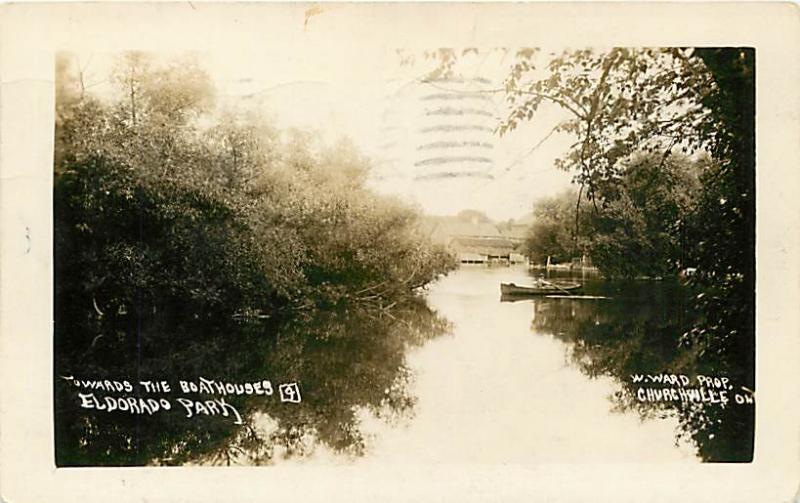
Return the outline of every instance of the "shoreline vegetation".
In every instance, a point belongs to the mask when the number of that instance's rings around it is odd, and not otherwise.
[[[691,303],[694,324],[679,337],[678,346],[711,361],[751,389],[755,389],[755,49],[743,47],[722,48],[628,48],[567,50],[544,55],[536,48],[518,50],[502,91],[511,109],[497,131],[510,135],[522,123],[537,118],[540,109],[551,105],[570,116],[553,130],[572,134],[576,140],[555,165],[573,174],[577,196],[567,193],[538,202],[534,212],[539,218],[532,229],[528,245],[530,256],[543,262],[549,254],[569,258],[588,255],[604,275],[623,277],[684,275],[694,294]],[[445,48],[437,53],[439,74],[448,74],[462,55]],[[741,459],[752,454],[752,430],[749,445],[742,448]]]
[[[65,56],[58,61],[54,198],[56,230],[57,321],[89,325],[113,323],[135,318],[145,312],[163,312],[178,308],[202,317],[273,315],[277,310],[323,308],[353,302],[385,307],[454,268],[454,263],[443,249],[425,241],[416,231],[419,213],[398,201],[376,195],[364,187],[369,163],[345,139],[333,146],[320,145],[309,132],[276,130],[253,117],[216,107],[209,77],[190,59],[157,66],[146,54],[128,53],[121,59],[110,79],[117,84],[117,95],[104,101],[86,93],[79,73]]]
[[[243,381],[266,379],[302,382],[303,402],[292,407],[245,397],[230,398],[246,424],[238,428],[201,418],[188,422],[174,413],[147,417],[116,412],[107,418],[76,406],[74,390],[63,378],[55,381],[56,462],[59,466],[173,464],[192,462],[228,463],[245,455],[251,464],[267,464],[280,457],[303,456],[312,437],[337,452],[358,454],[364,447],[355,411],[364,407],[392,417],[404,414],[414,403],[408,394],[405,349],[446,331],[447,323],[420,300],[419,289],[457,266],[445,249],[426,240],[418,230],[419,212],[397,200],[376,195],[364,186],[369,164],[347,140],[331,146],[320,145],[311,132],[277,130],[257,118],[217,104],[209,77],[190,59],[158,64],[144,53],[126,53],[109,78],[117,86],[114,96],[94,97],[87,91],[80,68],[63,53],[57,60],[54,201],[55,294],[54,375],[88,379],[184,379],[200,375]],[[262,433],[255,423],[265,414],[278,422],[278,430]]]

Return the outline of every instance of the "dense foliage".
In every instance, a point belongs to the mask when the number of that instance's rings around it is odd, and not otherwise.
[[[533,213],[535,220],[528,230],[525,243],[526,252],[533,263],[546,264],[549,258],[551,263],[568,263],[575,255],[578,248],[573,226],[576,216],[576,192],[569,190],[558,195],[540,199],[534,204]]]
[[[399,202],[375,195],[363,186],[369,164],[346,140],[332,146],[319,145],[311,134],[296,131],[280,132],[254,118],[215,104],[213,86],[205,73],[189,58],[160,64],[142,53],[130,53],[121,58],[109,79],[116,87],[112,96],[91,96],[78,67],[67,57],[58,58],[54,198],[55,240],[55,375],[118,378],[148,373],[155,378],[181,372],[186,377],[214,369],[225,346],[241,343],[242,332],[229,326],[234,320],[286,319],[299,313],[352,306],[384,312],[411,299],[415,290],[453,268],[453,258],[417,232],[417,213]],[[75,463],[71,451],[98,431],[92,422],[75,421],[65,413],[58,416],[57,428],[64,434],[61,453]],[[119,453],[118,462],[143,462],[152,454],[166,455],[160,440],[147,451]],[[136,440],[128,425],[107,430],[110,443]],[[57,394],[59,411],[67,408],[65,395]],[[261,329],[258,333],[274,337],[275,331]]]
[[[608,274],[627,277],[642,275],[664,276],[673,274],[685,265],[684,251],[688,245],[685,239],[687,217],[693,209],[698,189],[696,173],[699,165],[677,155],[661,156],[638,154],[621,161],[622,173],[617,186],[613,190],[609,190],[603,202],[603,211],[590,216],[589,243],[593,263]]]
[[[698,54],[714,78],[715,89],[704,96],[704,104],[711,112],[715,126],[709,150],[718,161],[702,174],[702,193],[696,210],[692,216],[690,240],[691,261],[698,268],[692,282],[701,290],[696,299],[697,307],[703,316],[685,336],[683,341],[687,346],[699,348],[726,365],[736,377],[755,386],[755,317],[756,299],[755,286],[756,268],[755,243],[755,50],[748,48],[710,49],[698,49]]]
[[[665,156],[643,153],[637,153],[619,161],[616,185],[607,187],[599,211],[578,207],[576,191],[568,191],[558,196],[539,200],[533,205],[536,219],[530,228],[527,243],[531,258],[538,263],[544,263],[548,256],[555,262],[567,262],[584,254],[607,276],[621,277],[666,276],[673,275],[686,266],[688,259],[686,255],[688,219],[696,207],[699,194],[698,174],[711,162],[708,158],[692,160],[677,154]]]
[[[755,51],[747,48],[701,49],[637,49],[617,48],[606,51],[571,50],[551,56],[543,66],[536,65],[537,50],[520,50],[504,89],[511,109],[499,130],[502,135],[512,130],[522,121],[532,119],[540,106],[547,102],[567,112],[570,118],[555,127],[577,139],[556,164],[572,172],[579,189],[572,232],[577,252],[589,253],[604,272],[623,276],[673,274],[686,267],[694,272],[690,282],[696,290],[694,322],[679,341],[699,359],[713,362],[717,369],[754,388],[755,332]],[[738,456],[744,460],[752,449],[752,417],[733,426],[748,446]],[[587,220],[579,214],[584,197],[591,203]],[[695,156],[692,164],[674,156],[681,153]],[[581,222],[592,222],[582,229]]]
[[[142,54],[128,54],[112,77],[120,86],[116,99],[102,101],[79,91],[66,61],[60,62],[55,191],[57,297],[59,322],[82,324],[88,338],[98,334],[94,323],[123,323],[151,313],[175,310],[188,315],[212,317],[245,312],[268,312],[283,306],[329,305],[346,299],[375,300],[390,298],[426,284],[451,266],[448,255],[424,242],[416,232],[416,213],[399,203],[376,196],[362,187],[368,164],[346,141],[332,147],[317,146],[311,136],[295,132],[282,142],[280,133],[265,125],[232,113],[212,115],[207,112],[214,92],[204,72],[186,61],[158,68]]]

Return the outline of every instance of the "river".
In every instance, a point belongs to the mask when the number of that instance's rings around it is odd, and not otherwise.
[[[189,319],[174,333],[161,335],[157,326],[144,329],[135,346],[96,356],[94,375],[115,378],[124,367],[139,380],[160,378],[172,383],[172,409],[152,414],[79,408],[74,387],[57,380],[56,442],[59,465],[70,465],[349,463],[381,466],[396,463],[491,463],[747,461],[752,451],[753,407],[638,401],[632,374],[712,374],[724,371],[714,360],[678,347],[678,340],[690,324],[687,288],[675,281],[607,281],[595,275],[579,277],[585,294],[606,297],[602,299],[529,298],[511,302],[501,300],[500,282],[530,283],[535,274],[524,267],[464,266],[429,286],[420,299],[378,309],[346,308],[329,312],[311,312],[285,320],[248,323],[221,322],[218,327]],[[200,377],[234,383],[271,381],[274,393],[224,397],[244,421],[236,425],[235,415],[208,414],[210,410],[182,408],[186,401],[208,399],[177,387],[182,380],[197,382]],[[297,403],[277,399],[280,383],[296,383],[302,399]],[[75,373],[73,366],[65,366],[57,375]]]
[[[433,286],[427,297],[430,306],[453,323],[451,334],[432,340],[409,355],[408,364],[416,377],[412,393],[416,397],[415,416],[404,429],[372,424],[375,443],[372,454],[376,463],[386,459],[414,461],[449,462],[456,460],[479,463],[675,461],[697,459],[693,448],[685,441],[675,442],[679,423],[675,417],[641,419],[639,412],[615,408],[614,396],[621,391],[620,381],[608,375],[589,376],[576,359],[578,355],[567,331],[574,329],[577,320],[586,320],[597,327],[610,321],[613,309],[621,304],[640,312],[628,312],[629,319],[643,316],[655,322],[661,310],[638,299],[578,300],[536,298],[513,302],[500,302],[500,282],[531,283],[527,268],[492,268],[466,266]],[[582,278],[589,293],[605,293],[600,279]],[[611,333],[623,346],[630,337]],[[650,283],[644,287],[665,290],[664,285]],[[670,305],[663,305],[664,315],[668,317]],[[665,368],[640,370],[645,371],[669,370]]]

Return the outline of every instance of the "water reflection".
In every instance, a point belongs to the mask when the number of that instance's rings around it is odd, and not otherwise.
[[[65,329],[56,333],[57,376],[79,376],[100,379],[167,380],[176,388],[179,380],[196,380],[198,376],[229,382],[256,382],[268,378],[275,387],[280,382],[299,382],[303,400],[298,404],[280,402],[277,391],[273,396],[225,397],[243,417],[244,425],[235,425],[231,417],[197,415],[188,419],[183,409],[175,404],[171,410],[149,416],[79,408],[76,389],[66,380],[56,379],[56,433],[57,459],[59,466],[212,463],[268,464],[279,459],[308,456],[319,448],[347,456],[362,455],[366,444],[358,419],[359,410],[367,410],[388,422],[411,413],[415,398],[407,391],[411,376],[405,362],[405,351],[447,331],[447,323],[419,300],[394,307],[391,311],[371,310],[346,310],[301,315],[283,322],[207,324],[184,320],[179,331],[166,334],[159,330],[158,318],[146,321],[137,339],[121,330],[117,337],[101,337],[89,353],[75,351]]]
[[[534,300],[533,331],[551,334],[567,344],[570,362],[589,377],[609,376],[615,379],[619,387],[612,397],[615,411],[635,412],[645,419],[675,416],[680,421],[677,436],[693,443],[700,458],[706,461],[750,461],[752,457],[754,422],[754,406],[734,403],[733,392],[742,392],[742,385],[751,387],[744,364],[737,366],[735,362],[725,362],[704,353],[679,346],[680,335],[690,328],[693,316],[688,289],[676,281],[604,281],[596,277],[584,277],[585,294],[611,297],[604,300],[589,300],[542,298]],[[635,374],[656,374],[665,372],[686,375],[694,380],[697,375],[728,377],[733,384],[730,403],[727,407],[678,401],[639,401],[635,395],[639,387],[630,377]],[[746,362],[749,356],[741,354],[741,361]]]
[[[736,376],[724,363],[679,347],[678,339],[693,317],[685,288],[675,282],[612,282],[586,276],[584,293],[610,299],[575,300],[538,297],[512,302],[500,302],[500,282],[530,283],[530,273],[523,268],[487,268],[467,266],[433,287],[428,298],[429,304],[454,323],[452,336],[431,341],[410,355],[409,364],[419,375],[412,390],[418,399],[415,418],[404,431],[376,427],[378,442],[361,462],[385,466],[391,462],[432,463],[464,462],[495,463],[733,461],[747,460],[752,450],[752,406],[722,408],[718,406],[680,407],[674,403],[637,401],[629,374],[666,372]]]
[[[685,287],[675,282],[612,282],[584,276],[584,293],[610,299],[576,300],[541,297],[514,302],[500,302],[500,282],[526,283],[531,277],[525,268],[463,268],[431,287],[425,300],[396,306],[389,311],[356,309],[317,313],[257,323],[219,323],[181,318],[179,312],[170,312],[172,332],[163,330],[163,313],[150,316],[91,341],[75,341],[66,326],[56,332],[56,375],[114,379],[195,379],[199,376],[233,382],[298,382],[303,396],[300,404],[283,403],[276,397],[230,397],[245,423],[236,426],[230,418],[203,416],[187,418],[180,408],[151,416],[81,409],[74,388],[64,379],[56,379],[56,441],[58,465],[215,464],[269,464],[288,459],[327,462],[333,458],[361,463],[485,463],[669,461],[673,460],[748,461],[752,454],[754,406],[689,406],[676,402],[640,402],[631,374],[668,372],[690,375],[727,375],[737,384],[748,382],[740,367],[677,345],[679,337],[694,317]]]

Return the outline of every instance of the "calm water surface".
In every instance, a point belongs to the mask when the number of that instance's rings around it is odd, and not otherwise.
[[[644,418],[636,410],[626,410],[615,397],[623,388],[619,379],[590,369],[589,356],[581,355],[574,332],[577,322],[610,329],[608,347],[629,343],[628,334],[613,332],[625,328],[615,316],[623,314],[628,319],[643,318],[657,325],[659,318],[674,318],[674,297],[658,306],[652,292],[641,296],[641,292],[621,292],[597,279],[584,278],[585,293],[618,295],[610,300],[577,300],[538,298],[512,302],[500,302],[500,282],[530,283],[530,273],[524,268],[489,268],[464,267],[432,287],[427,298],[430,306],[453,323],[452,334],[434,339],[410,354],[407,361],[415,376],[412,394],[416,396],[415,416],[403,429],[372,423],[375,443],[366,461],[381,461],[385,458],[442,462],[457,460],[477,462],[671,461],[696,459],[693,448],[685,442],[676,440],[677,418]],[[661,296],[670,294],[662,284],[647,283],[642,290],[657,288]],[[644,371],[667,371],[662,367],[640,369]]]
[[[56,332],[56,376],[84,375],[102,379],[165,379],[173,383],[198,376],[230,382],[297,382],[302,393],[302,403],[282,403],[275,395],[227,397],[243,418],[244,425],[234,424],[231,417],[197,415],[188,418],[172,397],[174,409],[150,415],[79,408],[75,387],[56,378],[56,443],[58,465],[346,463],[487,463],[746,460],[752,451],[753,407],[712,408],[636,401],[633,373],[717,372],[717,361],[678,349],[677,339],[687,328],[687,291],[676,282],[617,282],[582,276],[584,293],[611,297],[603,300],[577,300],[539,297],[511,302],[501,302],[500,282],[530,283],[532,273],[525,268],[466,266],[430,286],[423,299],[397,304],[386,310],[353,307],[254,323],[220,321],[216,325],[188,318],[166,334],[158,317],[137,324],[133,337],[121,331],[117,336],[101,338],[91,352],[70,352],[69,332]]]

